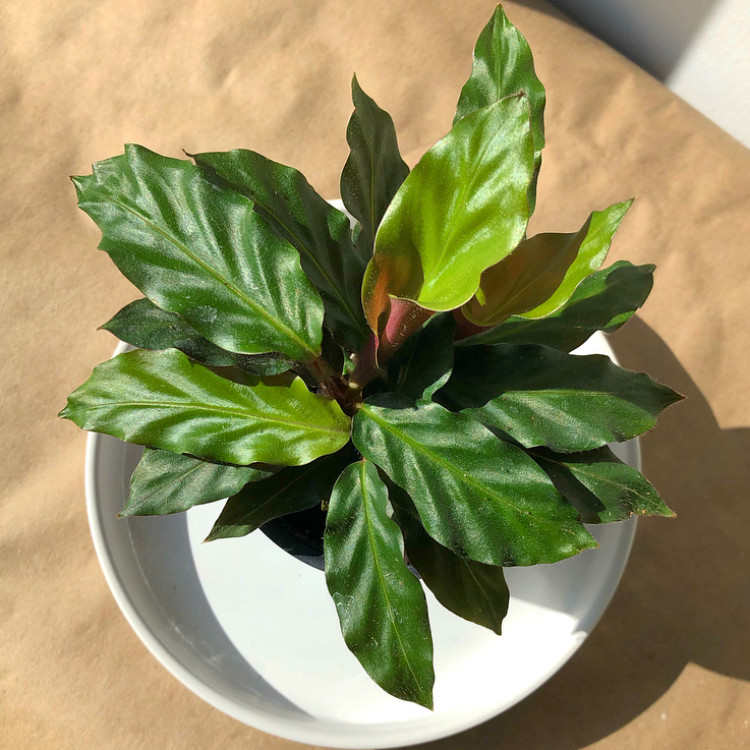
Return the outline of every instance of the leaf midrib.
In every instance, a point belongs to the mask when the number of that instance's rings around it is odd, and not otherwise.
[[[181,242],[170,233],[125,203],[112,197],[104,191],[94,190],[94,192],[137,217],[181,251],[189,258],[236,296],[241,301],[246,304],[280,332],[291,340],[298,344],[302,349],[310,354],[312,359],[316,358],[318,353],[310,347],[302,338],[289,328],[269,314],[265,309],[246,296],[240,289],[193,253]]]
[[[363,404],[359,409],[364,412],[379,425],[402,439],[416,450],[430,458],[466,483],[473,486],[483,493],[495,498],[502,504],[511,507],[520,514],[534,517],[537,521],[574,536],[574,532],[560,527],[548,520],[540,517],[531,511],[524,511],[507,499],[497,494],[486,486],[479,483],[427,448],[423,444],[407,435],[403,432],[386,421],[378,418],[367,405]]]

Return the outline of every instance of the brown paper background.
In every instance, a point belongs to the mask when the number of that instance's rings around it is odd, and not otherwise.
[[[67,175],[86,173],[91,162],[120,153],[124,142],[139,142],[167,155],[245,146],[302,169],[325,197],[334,197],[347,151],[343,133],[350,112],[349,79],[355,70],[363,87],[394,116],[405,157],[410,164],[450,128],[455,101],[468,73],[473,42],[492,11],[492,0],[364,0],[305,2],[286,0],[5,0],[0,6],[0,170],[1,327],[0,434],[0,747],[66,750],[70,748],[280,748],[294,745],[232,721],[191,694],[157,663],[126,624],[107,588],[90,540],[84,506],[83,469],[85,434],[54,416],[96,363],[109,356],[116,342],[97,327],[137,294],[96,247],[99,231],[76,207]],[[553,679],[522,704],[475,730],[434,744],[435,748],[625,749],[742,748],[750,746],[750,481],[750,378],[747,309],[750,292],[750,153],[643,72],[539,2],[512,2],[507,11],[529,39],[548,94],[547,139],[535,229],[575,231],[591,210],[634,195],[638,197],[610,256],[658,264],[656,288],[640,317],[615,336],[614,347],[627,367],[646,370],[689,396],[643,442],[646,472],[680,516],[674,521],[642,521],[630,563],[614,601],[586,645]]]

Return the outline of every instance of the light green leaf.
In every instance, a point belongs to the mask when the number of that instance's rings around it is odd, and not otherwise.
[[[284,385],[269,385],[260,380],[252,387],[230,381],[193,362],[179,351],[171,349],[161,352],[138,350],[121,354],[97,366],[89,379],[68,398],[68,404],[59,416],[70,419],[84,429],[105,433],[126,441],[232,464],[245,465],[258,462],[282,465],[299,465],[340,449],[349,441],[350,421],[336,402],[310,392],[299,377]]]
[[[603,211],[594,211],[589,218],[588,231],[575,259],[569,267],[562,282],[552,296],[538,306],[522,314],[524,318],[540,318],[550,314],[562,306],[571,296],[578,285],[588,276],[600,268],[606,257],[614,237],[627,211],[633,203],[632,199],[611,206]]]
[[[390,204],[376,236],[375,253],[365,275],[363,297],[368,323],[375,330],[383,313],[388,309],[390,296],[409,299],[428,309],[443,311],[456,308],[468,301],[476,292],[482,272],[508,255],[523,238],[528,220],[527,190],[533,169],[533,147],[530,129],[527,96],[518,95],[506,98],[469,115],[457,123],[448,135],[426,153],[408,176]]]
[[[365,458],[375,463],[412,497],[425,529],[434,539],[460,556],[491,565],[511,566],[556,562],[597,544],[578,521],[576,511],[562,499],[545,473],[521,449],[499,439],[479,423],[462,414],[452,413],[434,402],[409,406],[410,402],[390,393],[368,398],[354,417],[352,435],[355,446]]]
[[[535,73],[532,54],[526,39],[508,19],[501,5],[498,5],[488,23],[479,36],[474,51],[472,72],[461,92],[457,107],[454,123],[470,114],[507,96],[523,91],[529,99],[531,115],[531,129],[534,146],[534,177],[529,188],[529,216],[534,211],[537,177],[541,164],[541,152],[545,145],[544,126],[545,90]]]
[[[516,343],[540,344],[569,352],[583,344],[597,329],[610,333],[620,328],[643,305],[653,287],[653,265],[634,266],[626,261],[619,261],[608,268],[594,273],[583,280],[566,303],[556,311],[546,317],[535,319],[514,316],[492,328],[456,342],[456,346],[469,346],[479,344]]]
[[[286,467],[267,479],[248,485],[228,500],[206,541],[244,536],[252,532],[267,522],[280,517],[309,509],[329,500],[335,482],[345,468],[356,460],[356,454],[350,446],[336,453],[324,456],[306,465],[297,467]]]
[[[199,459],[166,451],[146,448],[131,478],[129,499],[120,517],[170,514],[185,511],[194,506],[223,499],[239,490],[245,485],[271,476],[274,470],[240,466],[232,466],[206,462]]]
[[[542,346],[499,344],[492,346],[456,347],[453,373],[447,384],[436,396],[437,400],[474,418],[486,425],[503,431],[526,447],[546,446],[563,453],[591,450],[611,442],[628,440],[654,427],[658,413],[683,397],[644,374],[632,372],[619,367],[604,355],[575,356]]]
[[[405,548],[409,562],[417,569],[423,581],[444,607],[462,618],[487,628],[498,634],[502,635],[502,623],[508,611],[510,595],[502,567],[487,565],[460,557],[434,540],[424,530],[411,500],[401,489],[395,486],[389,489],[396,519],[404,535]]]
[[[388,362],[387,369],[388,389],[396,393],[400,393],[417,400],[422,399],[429,400],[436,391],[446,383],[451,373],[453,362],[453,337],[455,329],[455,322],[451,314],[445,313],[434,316],[402,345]]]
[[[670,517],[675,515],[666,505],[656,490],[640,472],[619,460],[607,446],[599,449],[580,453],[562,454],[543,448],[528,449],[527,453],[546,471],[559,491],[577,510],[584,523],[606,523],[624,520],[633,514]]]
[[[177,314],[162,310],[146,298],[133,301],[122,309],[102,327],[123,341],[140,348],[157,351],[172,348],[178,349],[195,361],[215,367],[237,366],[248,372],[263,376],[275,375],[289,370],[293,366],[293,361],[277,353],[250,355],[239,354],[222,349],[201,336]]]
[[[364,271],[370,256],[362,247],[353,245],[349,220],[344,213],[328,204],[312,187],[298,170],[275,162],[251,151],[239,149],[227,152],[205,153],[191,156],[213,179],[252,200],[258,213],[278,235],[294,246],[299,252],[303,269],[322,296],[325,307],[325,324],[336,335],[339,343],[353,350],[358,349],[366,339],[367,330],[361,306],[360,291]]]
[[[293,359],[305,361],[314,359],[320,351],[323,309],[319,296],[303,273],[295,249],[275,235],[257,215],[248,199],[232,191],[224,190],[207,179],[199,168],[186,161],[165,158],[140,146],[128,145],[123,155],[95,164],[92,175],[72,178],[77,189],[79,205],[102,229],[100,248],[108,253],[123,274],[161,309],[179,314],[189,325],[214,344],[234,352],[252,354],[278,351]]]
[[[591,216],[579,233],[567,234],[545,233],[536,235],[524,241],[506,258],[483,272],[479,291],[461,310],[468,320],[479,326],[493,326],[511,316],[533,309],[546,300],[558,289],[587,236],[590,224]]]
[[[347,140],[351,151],[342,173],[340,187],[342,200],[351,214],[362,223],[357,240],[367,257],[371,256],[375,233],[390,202],[409,173],[409,169],[399,153],[396,132],[391,116],[383,110],[362,90],[355,75],[352,81],[352,97],[355,108],[347,128]]]
[[[388,492],[374,465],[361,460],[347,468],[337,481],[331,496],[324,539],[326,582],[335,604],[346,644],[373,680],[390,694],[432,709],[432,690],[434,679],[432,660],[433,650],[425,596],[419,582],[404,563],[402,534],[398,526],[388,515]]]

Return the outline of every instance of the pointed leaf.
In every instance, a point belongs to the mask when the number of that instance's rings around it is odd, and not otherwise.
[[[534,177],[529,188],[529,215],[534,211],[537,176],[541,165],[541,152],[545,145],[544,126],[545,90],[535,73],[532,55],[527,41],[506,16],[502,6],[498,5],[488,23],[481,33],[475,46],[472,72],[461,92],[457,107],[454,123],[470,114],[507,96],[523,91],[529,99],[531,114],[531,129],[534,146]]]
[[[390,296],[410,299],[431,310],[450,310],[467,302],[477,290],[482,272],[508,255],[523,238],[528,219],[527,191],[533,168],[533,153],[527,97],[519,95],[509,97],[467,116],[455,125],[449,134],[425,154],[406,179],[387,210],[376,235],[375,252],[364,278],[363,298],[368,324],[377,331],[380,317],[387,311]]]
[[[353,442],[362,455],[375,463],[411,496],[426,531],[437,541],[461,556],[492,565],[510,566],[555,562],[597,544],[579,522],[574,509],[563,500],[545,473],[520,449],[495,437],[489,430],[465,415],[452,413],[435,403],[423,403],[413,406],[391,393],[369,398],[360,408],[353,420]]]
[[[322,300],[301,270],[297,252],[287,243],[277,237],[252,209],[252,203],[242,196],[220,188],[207,179],[199,168],[186,161],[163,157],[139,146],[127,145],[124,155],[94,164],[93,175],[73,178],[80,206],[102,229],[100,248],[107,252],[124,275],[161,309],[180,314],[196,331],[213,343],[231,351],[250,354],[278,351],[294,359],[309,360],[318,356],[322,334]]]
[[[683,397],[644,374],[632,372],[619,367],[604,355],[575,356],[542,346],[499,344],[494,346],[456,347],[453,373],[447,384],[436,396],[440,402],[461,410],[486,425],[504,431],[526,447],[547,446],[557,451],[572,452],[591,450],[611,442],[628,440],[654,427],[658,413]]]
[[[479,344],[514,343],[538,344],[569,352],[583,344],[596,331],[614,332],[630,319],[637,309],[643,305],[653,287],[653,265],[634,266],[626,261],[619,261],[608,268],[594,273],[582,281],[568,301],[558,310],[546,317],[535,319],[514,316],[492,328],[456,342],[456,346],[469,346]]]
[[[579,284],[588,276],[600,268],[606,257],[614,237],[623,219],[633,202],[632,199],[611,206],[603,211],[594,211],[589,218],[588,230],[575,259],[568,269],[562,282],[555,292],[544,303],[522,314],[526,318],[540,318],[550,314],[562,306],[571,296]]]
[[[227,152],[205,153],[191,156],[212,178],[253,201],[257,212],[279,236],[292,244],[299,251],[302,267],[323,298],[326,326],[338,336],[339,343],[353,350],[358,349],[366,338],[367,330],[363,315],[359,292],[365,267],[370,255],[352,244],[350,223],[345,214],[328,204],[312,187],[299,171],[270,160],[252,151],[239,149]]]
[[[222,349],[201,336],[177,314],[162,310],[146,298],[133,301],[122,309],[102,327],[123,341],[140,348],[157,351],[172,348],[178,349],[195,361],[216,367],[237,366],[250,373],[265,376],[280,374],[291,369],[293,361],[277,353],[250,355],[239,354]]]
[[[418,571],[426,585],[444,607],[462,618],[487,628],[498,634],[502,635],[502,622],[508,611],[510,595],[502,567],[487,565],[460,557],[434,540],[424,531],[414,508],[412,516],[399,502],[406,495],[402,490],[395,496],[391,493],[396,519],[404,535],[405,548],[409,561]],[[407,495],[408,503],[413,505]]]
[[[286,467],[267,479],[250,484],[229,499],[206,540],[210,541],[221,538],[230,538],[244,536],[259,528],[267,522],[280,517],[309,509],[329,500],[335,482],[345,467],[357,460],[354,452],[350,447],[329,455],[324,456],[306,465],[297,467]]]
[[[577,510],[584,523],[606,523],[624,520],[633,514],[670,517],[675,515],[664,502],[656,490],[640,472],[619,460],[607,446],[596,450],[570,454],[556,453],[546,448],[533,448],[526,452],[546,471],[559,491]]]
[[[591,216],[579,233],[567,234],[543,233],[523,241],[508,257],[483,272],[478,293],[461,310],[468,320],[479,326],[493,326],[511,316],[533,309],[551,297],[561,284],[587,236],[591,220]]]
[[[387,373],[388,389],[396,393],[400,393],[417,400],[422,399],[429,400],[435,392],[447,382],[453,366],[453,337],[455,329],[455,322],[451,314],[441,314],[433,317],[416,333],[412,335],[388,362]]]
[[[120,517],[170,514],[185,511],[194,506],[220,500],[239,491],[245,484],[272,476],[274,471],[250,467],[231,466],[206,462],[189,456],[147,448],[144,453],[131,478],[129,499]]]
[[[121,354],[97,366],[89,379],[68,398],[68,405],[60,414],[85,429],[112,435],[126,441],[232,464],[245,465],[257,462],[285,465],[304,464],[322,455],[335,452],[349,441],[349,421],[336,402],[310,392],[300,378],[295,378],[287,385],[269,385],[260,380],[252,387],[230,381],[193,362],[180,352],[172,349],[161,352],[138,350]]]
[[[372,253],[375,233],[390,202],[409,173],[409,169],[399,153],[396,132],[391,116],[383,110],[362,90],[355,75],[352,81],[352,97],[355,108],[347,128],[347,140],[351,151],[342,173],[340,186],[342,200],[351,214],[362,223],[357,241],[369,257]]]
[[[375,682],[392,695],[404,700],[412,701],[431,709],[434,678],[432,659],[433,650],[425,596],[420,583],[405,565],[403,554],[403,540],[399,526],[387,515],[388,493],[374,465],[361,460],[347,468],[337,482],[331,496],[324,539],[326,582],[335,604],[346,644]]]

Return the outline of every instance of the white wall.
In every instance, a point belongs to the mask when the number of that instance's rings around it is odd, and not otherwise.
[[[671,89],[743,143],[750,148],[750,0],[551,0],[554,4],[583,26],[626,55],[665,83]]]

